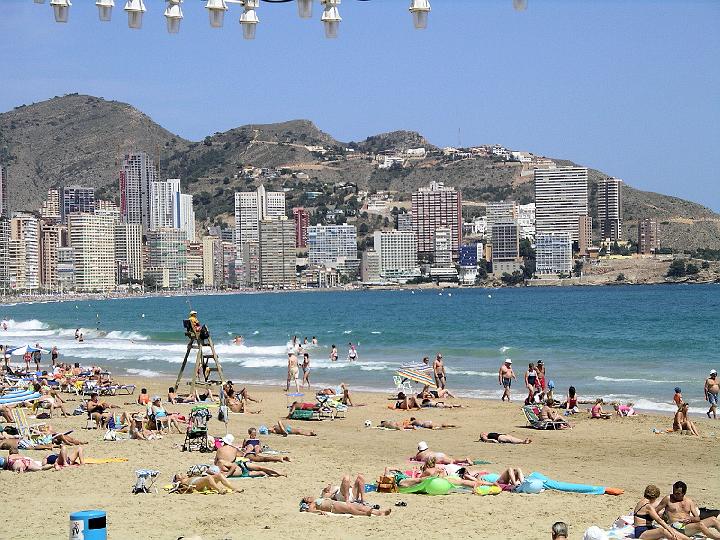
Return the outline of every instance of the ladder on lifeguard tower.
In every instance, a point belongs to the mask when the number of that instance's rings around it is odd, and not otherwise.
[[[187,349],[175,385],[175,390],[177,391],[181,382],[183,374],[189,359],[193,351],[197,351],[196,354],[195,369],[193,371],[192,380],[187,383],[191,388],[191,393],[194,393],[197,387],[206,388],[216,385],[222,385],[225,383],[221,365],[215,349],[209,330],[205,325],[201,330],[201,332],[197,332],[188,321],[183,321],[186,330],[185,334],[188,339]],[[206,337],[200,336],[203,328],[207,333]],[[217,379],[212,379],[210,375],[217,372]]]

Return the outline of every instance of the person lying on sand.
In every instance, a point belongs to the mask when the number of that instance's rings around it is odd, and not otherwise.
[[[436,398],[440,399],[448,397],[452,398],[456,397],[451,394],[449,390],[445,389],[430,390],[429,385],[425,385],[421,391],[417,395],[418,398],[423,399],[431,399]]]
[[[441,423],[436,425],[430,420],[422,421],[418,420],[414,417],[410,417],[410,425],[416,428],[421,428],[434,430],[438,430],[458,427],[458,425]]]
[[[673,431],[680,431],[684,430],[688,431],[695,436],[701,436],[694,423],[689,419],[688,412],[689,407],[688,403],[683,403],[675,414],[673,422]]]
[[[403,392],[399,392],[397,397],[398,399],[395,404],[394,409],[404,410],[419,409],[421,408],[415,397],[411,396],[406,396]]]
[[[269,429],[269,433],[273,433],[287,437],[289,435],[313,436],[317,436],[316,432],[309,430],[305,430],[298,428],[294,428],[289,425],[285,423],[281,418],[276,424]]]
[[[232,412],[237,413],[243,413],[247,412],[251,414],[258,414],[263,411],[251,411],[246,408],[247,403],[246,399],[242,398],[240,394],[236,394],[234,390],[231,388],[226,391],[226,402],[228,407]]]
[[[56,470],[60,470],[62,468],[73,466],[80,466],[84,464],[84,455],[82,446],[68,449],[64,446],[61,446],[59,452],[51,454],[43,459],[43,466],[50,465]]]
[[[251,427],[248,431],[250,438],[244,441],[241,447],[234,445],[235,437],[231,434],[226,434],[222,439],[223,445],[216,450],[215,462],[221,461],[229,463],[235,462],[239,458],[244,458],[248,461],[257,462],[290,462],[290,458],[286,456],[272,456],[262,455],[260,442],[257,438],[257,430]]]
[[[529,444],[533,441],[528,438],[523,439],[515,437],[511,435],[493,432],[480,432],[480,438],[478,442],[493,443],[516,444]]]
[[[339,486],[335,486],[329,484],[321,491],[321,498],[330,499],[334,501],[364,504],[365,477],[359,473],[353,483],[350,475],[344,475]]]
[[[473,463],[471,459],[456,460],[449,456],[441,452],[436,452],[430,451],[426,441],[419,441],[417,448],[418,452],[413,458],[414,461],[425,462],[431,458],[435,459],[435,462],[439,464],[451,464],[461,462]]]
[[[409,420],[398,421],[394,421],[382,420],[379,425],[380,429],[381,428],[396,430],[415,429],[411,425]]]
[[[226,476],[251,477],[276,476],[286,476],[276,471],[250,462],[239,455],[242,451],[242,449],[234,445],[234,436],[231,434],[226,434],[222,439],[222,446],[217,449],[214,461],[214,464],[219,467],[221,473]]]
[[[603,412],[602,405],[604,402],[602,398],[598,398],[595,403],[591,409],[591,414],[590,419],[610,419],[613,415],[610,413]]]
[[[168,387],[167,401],[172,404],[195,403],[196,399],[194,394],[181,395],[177,394],[174,387]]]
[[[215,491],[221,494],[227,494],[234,493],[235,489],[222,474],[218,473],[212,475],[196,477],[190,477],[185,474],[176,474],[173,479],[174,491],[185,494],[188,493],[208,491]],[[237,492],[242,492],[242,489]]]
[[[307,496],[301,500],[300,507],[301,512],[315,513],[323,515],[328,514],[344,514],[362,516],[386,516],[391,513],[391,509],[379,510],[357,503],[338,502],[327,498],[315,498],[311,496]]]
[[[436,401],[434,402],[429,399],[423,399],[421,405],[422,408],[466,408],[466,405],[456,404],[448,404],[444,402],[440,401]]]

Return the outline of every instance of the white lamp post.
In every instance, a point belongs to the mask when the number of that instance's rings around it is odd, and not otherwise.
[[[114,6],[114,0],[97,0],[96,5],[98,9],[98,13],[100,21],[106,22],[111,20],[112,9]]]
[[[324,25],[326,38],[331,39],[337,38],[339,25],[342,20],[337,6],[341,3],[341,0],[320,0],[324,6],[324,10],[321,19]]]
[[[173,34],[177,34],[180,28],[180,24],[183,18],[183,15],[181,7],[182,0],[168,0],[168,5],[164,13],[166,20],[168,33]]]
[[[219,28],[223,26],[225,13],[228,9],[225,0],[208,0],[206,6],[205,6],[208,11],[210,25],[214,28]]]
[[[300,18],[307,19],[312,18],[313,0],[297,0],[298,8],[298,13]]]
[[[72,4],[69,0],[51,0],[50,4],[53,8],[55,20],[58,23],[67,23],[69,14],[69,9]]]
[[[513,6],[516,11],[525,11],[527,8],[528,4],[527,0],[513,0]]]
[[[143,15],[146,10],[143,0],[128,0],[124,8],[128,15],[128,27],[134,29],[140,29],[142,26],[142,19]]]
[[[249,40],[255,39],[257,25],[260,21],[255,10],[259,7],[260,0],[245,0],[241,3],[244,7],[244,12],[241,16],[239,21],[243,29],[243,35],[244,39]]]
[[[427,29],[428,16],[431,9],[429,0],[411,0],[411,4],[409,10],[412,13],[414,26],[417,29]]]

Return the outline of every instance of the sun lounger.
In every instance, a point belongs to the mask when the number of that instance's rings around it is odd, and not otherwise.
[[[522,407],[523,412],[528,422],[532,428],[544,430],[547,429],[562,429],[568,427],[568,423],[563,420],[553,421],[540,419],[540,411],[535,407],[531,405],[527,405]]]

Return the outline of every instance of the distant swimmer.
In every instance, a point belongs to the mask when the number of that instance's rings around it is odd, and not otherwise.
[[[303,345],[308,345],[309,343],[309,341],[307,337],[305,337],[303,341]]]
[[[82,333],[80,333],[78,337],[78,342],[84,342],[84,337]]]
[[[333,344],[331,348],[331,351],[329,357],[332,362],[336,362],[338,359],[338,352],[337,348],[335,344]]]
[[[318,341],[315,335],[314,337],[313,335],[312,340],[312,345],[316,346],[318,345]]]
[[[77,340],[79,339],[80,331],[80,330],[78,327],[75,332],[74,339]]]
[[[3,320],[2,323],[2,327],[3,331],[7,331],[8,329],[8,325],[6,320]]]
[[[243,345],[244,343],[244,337],[241,335],[239,335],[235,337],[233,341],[235,345]]]
[[[349,342],[348,347],[349,345],[349,348],[347,356],[347,360],[351,362],[357,360],[358,354],[357,355],[357,350],[355,346],[352,342]]]

